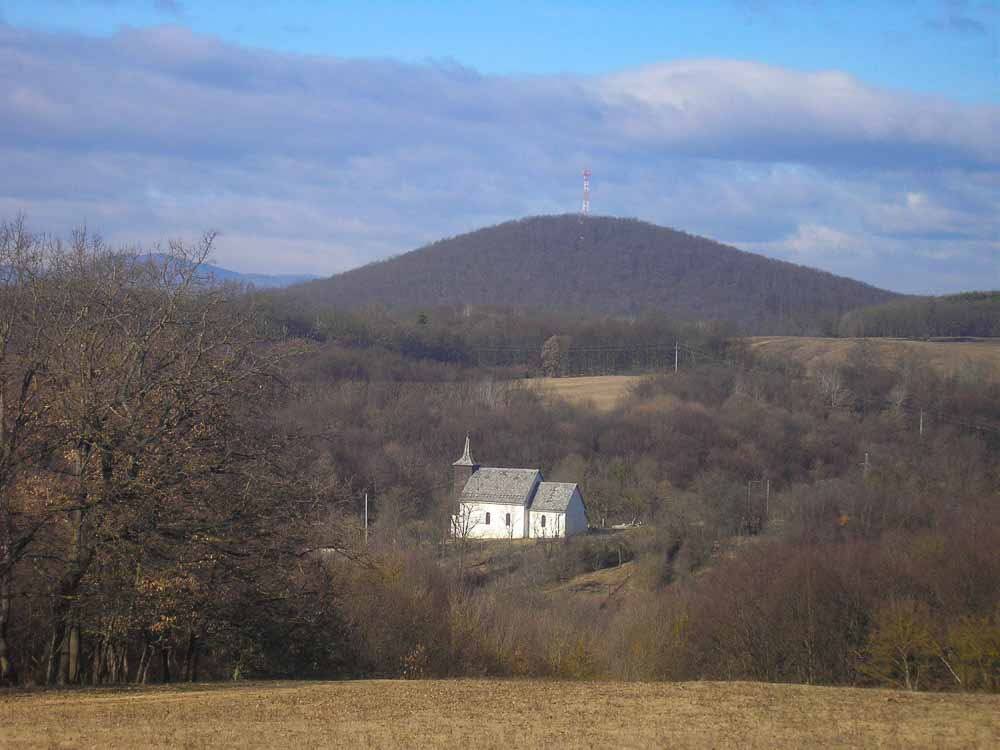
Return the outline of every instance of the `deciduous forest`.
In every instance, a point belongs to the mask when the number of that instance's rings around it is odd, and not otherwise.
[[[203,284],[197,270],[211,255],[213,238],[157,249],[158,256],[115,248],[82,231],[65,241],[34,234],[19,220],[0,224],[0,680],[5,685],[102,684],[288,677],[523,675],[669,680],[712,678],[995,692],[1000,684],[1000,376],[978,367],[945,378],[915,359],[885,364],[861,342],[843,366],[811,374],[791,362],[756,360],[731,323],[693,322],[641,311],[627,318],[478,307],[340,310],[307,297]],[[467,433],[484,465],[538,467],[548,479],[579,482],[594,534],[567,540],[479,544],[450,536],[451,468]],[[524,383],[534,376],[582,372],[648,375],[610,412],[547,399]],[[606,573],[612,583],[581,594],[576,582]],[[370,526],[363,528],[367,492]]]

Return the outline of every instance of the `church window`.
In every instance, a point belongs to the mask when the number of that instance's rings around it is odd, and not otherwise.
[[[507,527],[511,526],[511,515],[512,514],[508,513],[506,515],[505,524]]]
[[[546,519],[545,515],[542,515],[540,524],[542,528],[546,528]]]
[[[489,525],[491,521],[491,516],[490,512],[486,512],[485,517],[485,522],[488,526]]]

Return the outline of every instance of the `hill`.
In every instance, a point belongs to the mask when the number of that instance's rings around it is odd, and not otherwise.
[[[400,256],[296,287],[294,292],[315,302],[346,307],[381,305],[394,310],[476,305],[552,310],[570,310],[629,316],[648,310],[658,310],[677,320],[727,320],[746,330],[780,332],[831,331],[842,314],[856,308],[883,303],[900,295],[828,273],[746,252],[700,237],[632,219],[566,215],[525,218],[443,240]]]

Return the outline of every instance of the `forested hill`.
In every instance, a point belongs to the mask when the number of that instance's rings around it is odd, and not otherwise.
[[[897,299],[877,306],[852,311],[841,320],[838,333],[847,337],[881,336],[886,337],[1000,337],[1000,291],[983,291],[936,297],[917,297]]]
[[[632,219],[566,215],[536,217],[513,221],[444,240],[394,258],[296,287],[295,294],[303,294],[312,302],[348,307],[376,304],[401,310],[470,304],[627,315],[656,309],[681,320],[730,320],[749,330],[782,328],[784,332],[831,332],[839,316],[851,309],[885,302],[899,295],[843,277],[746,252],[700,237]]]

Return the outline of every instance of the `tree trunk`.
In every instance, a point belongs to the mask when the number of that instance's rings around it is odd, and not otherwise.
[[[57,685],[65,685],[68,683],[69,669],[69,628],[67,623],[63,622],[62,627],[62,637],[59,643],[59,647],[58,670],[56,679]]]
[[[80,676],[80,660],[81,646],[80,627],[74,612],[73,620],[70,626],[67,636],[67,659],[66,680],[68,684],[77,684]]]
[[[193,626],[189,632],[189,637],[184,656],[182,678],[186,682],[196,682],[196,674],[199,645],[199,638],[195,628]]]
[[[61,646],[63,640],[64,628],[64,623],[61,616],[53,617],[53,625],[48,654],[45,675],[45,683],[49,685],[55,684],[58,674]]]
[[[200,637],[196,642],[192,657],[190,678],[190,682],[194,683],[198,681],[198,673],[201,649],[200,646]]]
[[[54,609],[53,645],[59,644],[58,683],[65,684],[75,680],[78,673],[80,636],[79,625],[75,621],[75,601],[81,581],[89,564],[90,557],[85,547],[84,524],[85,520],[84,507],[88,494],[83,480],[85,466],[90,450],[89,445],[81,438],[76,453],[76,474],[79,484],[77,493],[78,507],[70,512],[69,518],[72,531],[67,558],[67,568],[58,585]],[[51,684],[55,682],[50,654],[47,682]]]
[[[138,684],[145,684],[147,680],[148,667],[152,648],[148,643],[148,639],[144,638],[144,643],[136,673],[135,682]]]
[[[17,682],[17,673],[10,655],[10,648],[7,635],[11,608],[10,585],[9,575],[0,574],[0,686],[11,686]]]

